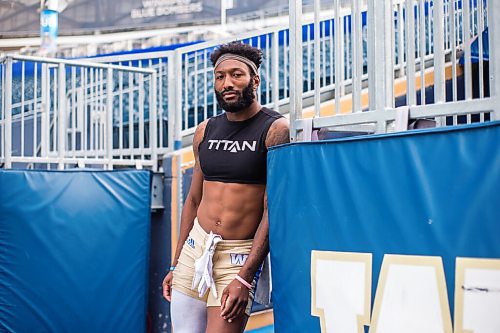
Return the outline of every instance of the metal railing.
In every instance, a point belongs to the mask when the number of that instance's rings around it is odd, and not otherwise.
[[[0,160],[8,169],[15,164],[21,167],[36,167],[37,163],[64,170],[66,165],[91,166],[103,166],[111,170],[114,165],[146,166],[156,169],[158,146],[157,131],[159,120],[157,116],[155,103],[148,102],[156,99],[156,74],[154,70],[77,61],[20,56],[8,56],[1,61],[1,77]]]
[[[180,48],[174,51],[127,55],[92,59],[94,61],[155,69],[158,77],[158,113],[170,114],[167,119],[176,119],[168,124],[173,127],[169,132],[174,136],[167,141],[170,148],[172,142],[176,143],[175,148],[180,148],[183,138],[192,136],[197,125],[207,118],[222,112],[217,106],[213,85],[213,68],[209,58],[216,46],[234,40],[238,40],[260,48],[264,54],[264,60],[260,70],[261,84],[258,91],[258,96],[262,104],[277,110],[281,108],[287,109],[290,99],[291,90],[290,81],[290,45],[289,28],[280,26],[243,34],[233,38],[202,43]],[[334,19],[342,20],[346,26],[350,16],[350,11],[344,9],[337,17],[330,12],[322,22],[320,42],[322,46],[320,58],[322,62],[320,69],[321,73],[320,92],[326,95],[331,94],[335,91],[334,48]],[[304,81],[302,88],[304,98],[311,98],[314,94],[315,85],[313,21],[311,17],[303,28],[304,47],[303,45]],[[352,58],[346,64],[346,76],[337,85],[342,86],[338,90],[342,96],[349,94],[352,81]],[[366,41],[364,47],[364,81],[367,77],[366,66]],[[346,37],[344,45],[348,49],[350,39]],[[349,28],[342,31],[347,37],[350,33]],[[363,26],[366,27],[366,18]]]
[[[335,11],[317,11],[317,17],[310,16],[290,30],[284,26],[270,28],[240,35],[235,38],[202,43],[181,48],[171,52],[164,52],[95,59],[101,61],[119,64],[154,68],[158,74],[158,110],[176,121],[169,123],[171,131],[167,146],[171,147],[173,141],[179,149],[184,138],[191,136],[199,123],[211,116],[222,112],[217,106],[213,88],[213,67],[208,57],[217,45],[234,40],[238,40],[262,48],[265,58],[260,70],[261,82],[258,93],[260,101],[263,105],[284,111],[288,109],[292,96],[296,91],[295,109],[301,109],[308,105],[315,105],[315,118],[325,120],[325,115],[320,114],[320,101],[333,98],[335,102],[332,113],[343,117],[341,106],[347,95],[352,99],[350,113],[360,113],[368,109],[375,110],[377,90],[384,76],[393,78],[387,85],[386,103],[394,108],[396,97],[394,92],[396,79],[406,78],[408,73],[416,73],[409,81],[408,91],[416,90],[433,84],[429,70],[435,66],[442,73],[446,72],[443,65],[435,61],[436,57],[451,65],[455,92],[452,99],[457,101],[458,56],[469,47],[472,40],[487,24],[486,7],[476,0],[462,7],[462,0],[444,0],[443,5],[443,30],[434,29],[435,14],[434,3],[430,0],[413,1],[413,20],[406,20],[406,12],[411,12],[406,1],[396,0],[384,5],[384,17],[374,20],[376,13],[372,2],[353,0],[350,7],[345,5],[351,1],[335,2]],[[294,2],[290,3],[292,26],[294,22],[294,14],[301,15]],[[290,52],[295,37],[301,44],[300,51]],[[432,102],[421,92],[418,104],[426,105]],[[442,39],[443,48],[435,48],[436,37]],[[387,30],[386,34],[373,33],[380,26]],[[407,51],[412,44],[406,42],[410,36],[415,42],[411,52]],[[303,125],[298,121],[296,130],[301,131]],[[470,85],[471,77],[466,75],[465,82]],[[413,93],[409,93],[409,103],[413,102]],[[295,52],[301,52],[294,61]],[[290,31],[295,34],[291,39]],[[290,78],[297,79],[293,83]]]
[[[302,74],[300,56],[303,52],[304,43],[301,37],[301,1],[291,0],[292,14],[290,18],[292,68],[291,85],[295,87],[291,101],[292,138],[300,138],[302,132],[308,125],[316,129],[327,127],[334,128],[364,124],[371,125],[358,127],[373,132],[382,133],[396,129],[406,129],[396,124],[406,124],[408,119],[433,118],[439,126],[455,125],[461,123],[499,119],[499,109],[495,105],[496,93],[495,74],[499,66],[495,48],[500,34],[493,19],[499,10],[499,6],[494,6],[492,0],[437,0],[367,1],[367,52],[368,84],[361,83],[365,73],[363,34],[363,12],[358,0],[351,0],[350,37],[352,48],[345,52],[344,34],[335,39],[335,76],[340,83],[351,73],[352,87],[352,105],[350,114],[340,114],[342,90],[335,90],[334,115],[320,115],[320,86],[315,87],[315,110],[312,124],[302,118],[302,104],[301,85],[306,76]],[[473,76],[471,60],[471,46],[473,39],[482,35],[485,26],[489,26],[490,78],[492,89],[488,89],[483,51],[483,39],[479,37],[479,56],[477,74]],[[397,106],[396,91],[403,81],[405,102]],[[321,26],[319,2],[316,2],[314,27],[320,31]],[[426,100],[426,86],[433,86],[433,100]],[[337,19],[335,29],[340,32],[347,27]],[[368,100],[363,108],[362,89],[367,90]],[[315,52],[321,51],[321,44],[317,41],[314,46]],[[352,71],[345,70],[344,61],[350,62]],[[459,79],[463,80],[464,92],[459,91]],[[459,67],[458,60],[462,55],[465,64]],[[335,12],[340,12],[339,1]]]
[[[364,124],[371,124],[372,131],[387,132],[398,117],[407,113],[414,118],[435,116],[440,125],[460,123],[460,114],[466,114],[466,122],[472,122],[471,113],[477,112],[480,121],[499,118],[491,113],[494,106],[489,94],[494,95],[496,85],[490,88],[481,74],[478,79],[479,94],[473,95],[470,45],[473,38],[490,25],[490,52],[494,61],[494,46],[498,38],[492,18],[491,0],[414,0],[394,0],[375,5],[375,0],[347,0],[342,2],[336,1],[334,11],[322,11],[316,0],[314,16],[310,15],[302,21],[300,1],[290,1],[290,29],[284,26],[265,29],[231,38],[192,45],[171,51],[116,56],[92,59],[88,62],[10,56],[4,59],[0,68],[2,80],[1,161],[7,165],[14,163],[57,163],[60,168],[66,163],[119,165],[158,166],[157,158],[190,143],[189,139],[200,122],[223,111],[218,109],[213,88],[213,69],[209,58],[216,45],[237,39],[262,49],[265,57],[260,69],[261,83],[257,94],[262,104],[283,112],[291,109],[292,138],[296,138],[306,126],[300,112],[306,105],[314,105],[314,128]],[[406,107],[397,109],[395,88],[403,81]],[[486,72],[480,38],[478,71]],[[333,99],[333,106],[325,113],[319,104],[326,99]],[[445,94],[446,71],[451,71],[451,92]],[[433,86],[435,100],[427,100],[425,86]],[[463,102],[458,91],[460,77],[464,82]],[[498,67],[491,60],[490,76],[494,78]],[[465,61],[463,67],[459,66],[458,59],[463,53]],[[468,102],[478,96],[477,104]],[[348,109],[342,106],[347,99]]]
[[[156,72],[156,107],[158,119],[158,140],[157,145],[159,155],[163,155],[167,152],[172,150],[173,144],[174,128],[174,121],[168,121],[174,119],[175,99],[175,91],[173,90],[175,86],[176,76],[174,70],[174,51],[160,51],[158,52],[149,52],[130,55],[129,54],[88,59],[93,62],[104,63],[120,66],[124,66],[132,68],[149,69]],[[145,101],[148,106],[150,101]]]

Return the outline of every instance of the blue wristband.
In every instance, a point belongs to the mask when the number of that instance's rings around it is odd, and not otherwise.
[[[170,266],[169,271],[174,271],[176,267],[177,266]]]

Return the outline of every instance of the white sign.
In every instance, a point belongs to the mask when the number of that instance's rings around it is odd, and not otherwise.
[[[188,14],[195,13],[203,11],[203,5],[202,1],[197,2],[193,2],[190,0],[143,0],[141,8],[132,9],[130,16],[133,19],[140,19],[144,18],[165,16],[183,14]]]

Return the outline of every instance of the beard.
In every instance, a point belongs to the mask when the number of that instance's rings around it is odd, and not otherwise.
[[[217,101],[221,108],[227,112],[233,113],[237,113],[250,106],[254,102],[255,98],[253,90],[252,80],[250,80],[249,84],[243,89],[241,93],[233,90],[233,89],[228,90],[224,90],[221,92],[215,91]],[[226,91],[231,91],[235,92],[238,96],[237,100],[234,102],[226,102],[223,97],[223,93],[228,92]]]

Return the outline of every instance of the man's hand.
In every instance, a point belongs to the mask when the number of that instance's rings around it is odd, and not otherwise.
[[[230,323],[236,318],[240,316],[245,313],[245,310],[248,304],[249,294],[249,289],[240,282],[235,279],[225,288],[222,294],[221,304],[221,316]]]
[[[173,276],[173,272],[171,270],[166,276],[164,279],[162,284],[163,288],[163,296],[166,300],[170,302],[171,300],[171,288]]]

